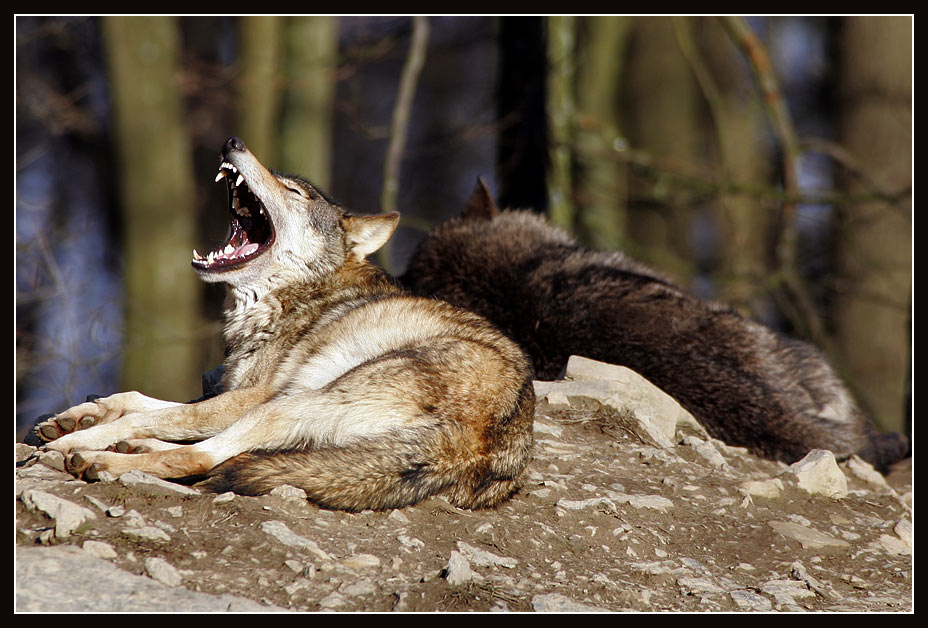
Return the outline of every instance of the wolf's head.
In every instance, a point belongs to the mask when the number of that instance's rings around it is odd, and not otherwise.
[[[351,259],[361,260],[381,247],[395,230],[399,217],[397,213],[372,216],[351,216],[319,190],[302,177],[273,172],[262,165],[239,138],[233,137],[225,142],[222,152],[222,162],[215,181],[225,179],[229,194],[230,232],[223,245],[204,256],[194,251],[192,265],[205,282],[225,282],[234,287],[255,288],[277,276],[293,279],[315,279],[331,273]]]

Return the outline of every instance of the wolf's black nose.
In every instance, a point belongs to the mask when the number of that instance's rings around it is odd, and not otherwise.
[[[246,148],[245,143],[240,138],[233,136],[226,140],[223,149],[223,153],[234,151],[244,151]]]

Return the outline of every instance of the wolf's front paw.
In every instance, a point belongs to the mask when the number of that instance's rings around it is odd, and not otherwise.
[[[72,407],[56,415],[43,415],[33,429],[30,443],[39,445],[55,441],[66,435],[95,426],[112,422],[128,414],[147,410],[150,406],[163,405],[174,405],[167,402],[160,402],[146,397],[136,392],[126,392],[103,397],[90,394],[85,402]]]
[[[28,444],[40,445],[56,440],[72,432],[89,428],[98,423],[102,414],[95,401],[99,396],[89,395],[85,403],[71,408],[57,415],[49,414],[40,416],[34,426],[31,434],[32,438],[27,440]]]

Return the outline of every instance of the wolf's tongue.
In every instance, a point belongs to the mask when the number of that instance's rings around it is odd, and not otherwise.
[[[236,250],[233,254],[233,256],[238,257],[249,255],[256,251],[259,247],[259,245],[255,243],[250,243]]]

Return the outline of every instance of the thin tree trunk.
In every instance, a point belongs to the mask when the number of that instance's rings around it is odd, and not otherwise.
[[[338,17],[289,17],[284,24],[284,37],[286,44],[284,106],[280,129],[280,152],[279,168],[305,176],[324,189],[329,187],[331,180],[333,115],[338,46]]]
[[[574,215],[572,161],[573,132],[576,115],[576,105],[574,93],[576,18],[569,16],[547,17],[548,78],[547,83],[547,104],[550,134],[550,165],[547,180],[549,218],[553,224],[572,231]]]
[[[698,164],[703,157],[701,129],[703,122],[698,90],[692,71],[678,46],[671,17],[644,17],[635,19],[625,90],[630,100],[628,127],[633,147],[671,164]],[[635,180],[631,194],[635,203],[629,207],[628,221],[629,248],[633,254],[660,267],[685,284],[693,272],[690,242],[691,209],[674,202],[666,182],[659,179],[655,182]]]
[[[283,19],[277,16],[249,16],[240,18],[239,30],[240,37],[238,114],[239,128],[235,133],[243,138],[252,152],[267,163],[277,163],[277,133],[281,99],[281,81],[280,70],[282,45]]]
[[[577,124],[575,129],[576,171],[574,184],[577,209],[575,227],[586,242],[598,249],[616,249],[624,244],[627,192],[627,167],[609,157],[612,151],[624,149],[627,141],[623,135],[619,112],[619,96],[624,69],[624,56],[631,19],[627,17],[606,16],[583,18],[580,26],[577,71]]]
[[[840,213],[836,257],[839,290],[833,306],[837,343],[843,355],[843,361],[864,405],[883,428],[901,429],[909,358],[909,306],[912,289],[912,203],[890,204],[873,202],[845,205]],[[855,156],[870,179],[889,191],[911,187],[912,155],[912,17],[853,17],[844,19],[838,43],[841,56],[838,90],[841,115],[839,142]],[[861,191],[857,181],[849,178],[844,181],[847,192]]]
[[[194,189],[191,145],[183,117],[182,97],[178,83],[180,46],[176,20],[169,17],[109,17],[102,19],[114,115],[120,198],[123,213],[126,315],[124,366],[124,387],[167,399],[184,400],[198,396],[202,365],[198,361],[201,351],[200,284],[189,264],[195,237]]]

